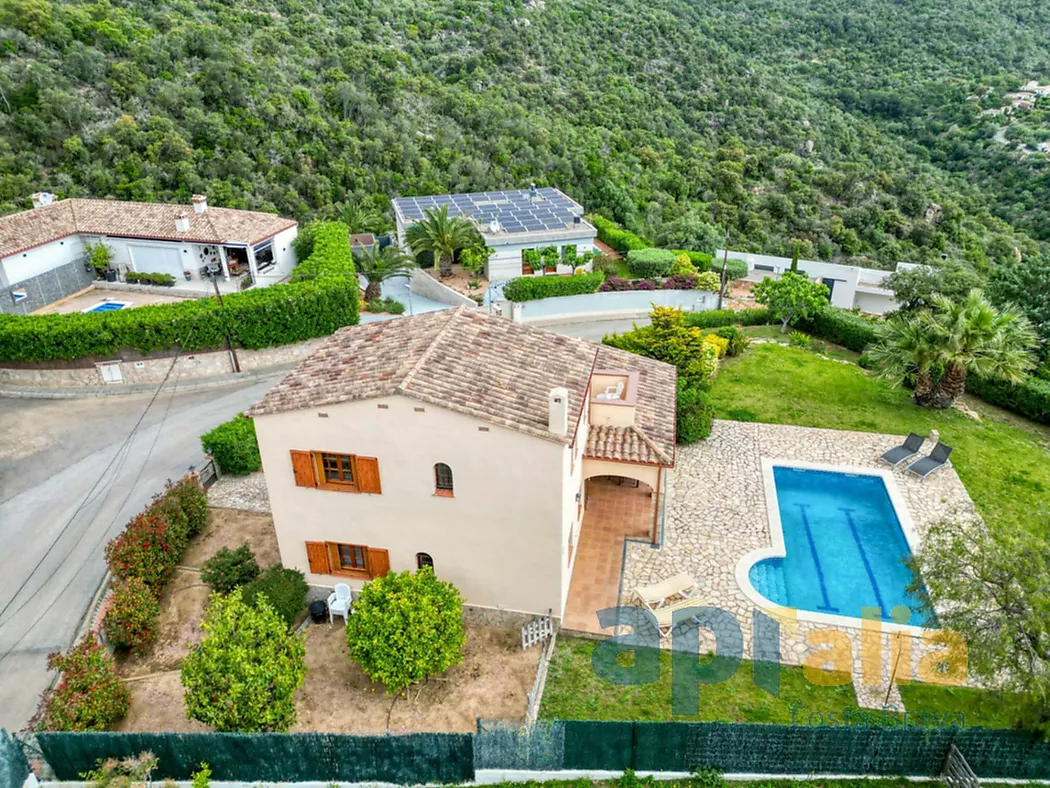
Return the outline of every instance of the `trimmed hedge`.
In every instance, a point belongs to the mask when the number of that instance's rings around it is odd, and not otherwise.
[[[725,309],[721,310],[710,310],[698,312],[689,312],[685,314],[686,325],[704,328],[715,328],[724,326],[737,325],[746,326],[771,324],[775,322],[767,309],[761,308],[734,311]]]
[[[200,437],[202,447],[205,453],[211,455],[218,464],[221,472],[236,475],[247,475],[261,469],[262,463],[253,420],[245,417],[243,413],[239,413],[235,418],[221,424]]]
[[[647,240],[628,231],[615,222],[598,215],[592,215],[585,218],[596,228],[598,239],[622,254],[626,254],[630,251],[650,247],[651,245]]]
[[[1026,378],[1021,384],[1015,384],[1005,380],[974,375],[967,375],[966,390],[989,403],[999,406],[1039,423],[1050,425],[1050,382],[1033,377]]]
[[[261,349],[333,334],[336,329],[359,322],[359,287],[349,247],[346,225],[333,222],[313,225],[314,252],[293,271],[292,283],[250,290],[225,296],[222,308],[214,298],[186,300],[177,303],[98,313],[81,313],[22,316],[0,315],[0,361],[42,362],[88,356],[111,357],[120,351],[133,349],[143,353],[179,348],[188,353],[225,348],[227,330],[236,346],[247,349]]]
[[[821,339],[860,353],[877,340],[877,322],[853,312],[839,308],[829,307],[809,318],[796,321],[795,327]]]
[[[713,266],[713,255],[706,253],[679,249],[675,249],[671,252],[676,256],[685,254],[698,272],[711,270]]]
[[[675,254],[669,250],[653,248],[635,249],[628,252],[627,257],[628,269],[633,277],[644,278],[664,277],[668,275],[675,261]]]
[[[596,272],[565,276],[519,277],[504,286],[503,294],[506,299],[516,302],[521,302],[559,296],[577,295],[596,292],[604,280],[604,275]]]

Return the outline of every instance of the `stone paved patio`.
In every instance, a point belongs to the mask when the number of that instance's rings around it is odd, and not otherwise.
[[[752,550],[771,544],[760,458],[877,468],[876,458],[887,449],[902,442],[904,436],[898,436],[765,424],[716,421],[709,439],[689,447],[679,447],[676,469],[668,475],[665,541],[660,550],[628,542],[623,589],[655,582],[680,572],[688,572],[697,582],[703,602],[732,612],[743,630],[745,657],[751,655],[752,605],[738,585],[734,573],[740,559]],[[924,481],[905,473],[903,467],[892,472],[921,541],[928,527],[949,515],[967,522],[977,519],[976,509],[953,468],[941,469]],[[805,621],[781,627],[781,653],[785,664],[801,664],[813,650],[806,641],[807,632],[831,628]],[[894,637],[882,635],[883,683],[858,686],[858,699],[883,705]],[[860,629],[843,629],[850,642],[855,685],[860,673]],[[923,642],[911,637],[912,643],[910,658],[913,672],[923,651]],[[701,648],[713,648],[713,636],[701,631]],[[661,645],[670,647],[670,638],[665,638]]]
[[[208,489],[208,504],[214,507],[269,513],[271,509],[263,471],[259,471],[246,476],[224,475]]]

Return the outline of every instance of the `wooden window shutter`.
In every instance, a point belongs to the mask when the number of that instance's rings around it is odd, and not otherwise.
[[[377,459],[373,457],[368,457],[358,456],[355,463],[356,469],[356,478],[358,490],[363,493],[381,494],[381,486]]]
[[[368,564],[370,577],[374,578],[383,576],[390,571],[390,567],[388,550],[384,549],[368,547]]]
[[[291,461],[296,485],[303,487],[317,487],[315,468],[311,452],[298,450],[291,450]]]
[[[323,542],[306,542],[307,554],[310,572],[314,574],[331,574],[327,545]]]

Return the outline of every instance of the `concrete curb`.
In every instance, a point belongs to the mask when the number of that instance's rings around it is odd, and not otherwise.
[[[31,387],[0,385],[0,398],[61,400],[142,394],[151,394],[157,390],[157,383],[87,387],[52,388],[48,387]],[[233,373],[198,379],[170,380],[163,385],[162,392],[169,392],[175,386],[180,391],[209,389],[260,381],[291,371],[298,363],[291,363],[240,373]]]

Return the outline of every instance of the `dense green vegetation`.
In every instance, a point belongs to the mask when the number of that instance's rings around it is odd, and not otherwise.
[[[513,0],[348,0],[150,1],[7,0],[0,9],[0,205],[5,212],[28,206],[27,195],[37,191],[143,200],[184,200],[201,191],[216,205],[274,210],[302,219],[334,213],[351,200],[384,211],[390,196],[550,183],[660,246],[707,251],[728,230],[732,246],[791,255],[797,246],[802,257],[851,258],[889,267],[898,259],[939,261],[942,253],[982,269],[1038,250],[1034,239],[1050,239],[1050,178],[1045,157],[1021,154],[991,139],[999,117],[978,119],[979,109],[1027,79],[1050,77],[1050,7],[1040,0],[1009,3],[866,0],[737,2],[548,0],[545,4]]]

